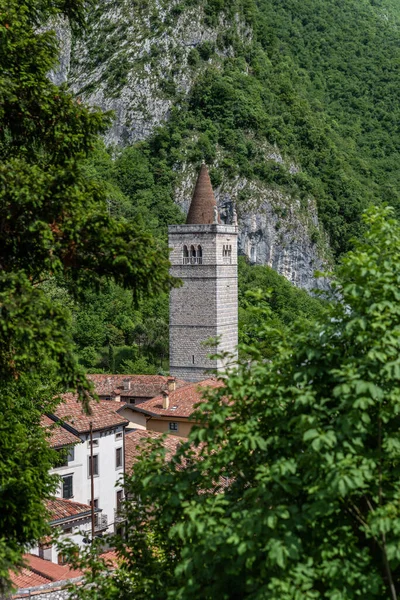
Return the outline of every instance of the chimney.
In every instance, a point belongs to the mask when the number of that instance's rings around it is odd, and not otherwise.
[[[164,392],[163,390],[163,409],[165,409],[165,410],[169,408],[169,393],[166,389]]]
[[[168,391],[170,393],[175,391],[176,389],[176,378],[174,377],[169,377],[167,381]]]
[[[124,391],[129,391],[131,388],[131,381],[129,379],[125,379],[123,382],[123,387]]]

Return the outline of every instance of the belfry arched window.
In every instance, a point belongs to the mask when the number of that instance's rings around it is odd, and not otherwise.
[[[193,265],[202,264],[202,247],[199,245],[193,245],[193,244],[189,246],[184,245],[182,249],[182,260],[183,264],[189,264]]]
[[[230,244],[224,244],[223,247],[222,254],[224,263],[231,263],[232,259],[232,245]]]

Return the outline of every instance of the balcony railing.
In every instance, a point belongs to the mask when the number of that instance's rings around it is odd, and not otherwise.
[[[101,531],[107,529],[108,525],[108,516],[103,514],[96,514],[95,517],[95,531]]]
[[[202,257],[183,257],[183,264],[190,264],[194,265],[198,264],[202,264]]]
[[[125,518],[122,507],[121,507],[117,509],[114,509],[114,522],[116,523],[120,523],[126,520],[125,519]]]

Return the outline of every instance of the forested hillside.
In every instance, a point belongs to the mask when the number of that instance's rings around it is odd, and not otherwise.
[[[229,211],[235,202],[239,214],[241,251],[257,262],[270,265],[298,285],[314,287],[310,275],[329,255],[328,245],[336,258],[351,247],[351,237],[362,235],[361,212],[368,204],[387,202],[399,212],[399,105],[397,96],[400,85],[400,9],[394,0],[265,0],[144,1],[120,0],[111,4],[99,0],[89,15],[86,35],[73,38],[69,84],[83,100],[116,110],[114,125],[106,136],[110,149],[97,148],[88,167],[88,175],[101,180],[108,190],[110,213],[128,221],[141,219],[166,244],[167,224],[183,221],[196,169],[202,160],[207,161],[220,206]],[[87,368],[136,367],[155,369],[167,365],[168,307],[164,297],[139,313],[128,307],[124,326],[115,323],[122,320],[120,307],[113,318],[110,289],[95,301],[102,305],[102,339],[89,339],[97,318],[87,330],[84,315],[76,313],[75,329],[80,354]],[[145,363],[139,349],[145,350]]]
[[[89,586],[80,583],[75,598],[158,598],[240,598],[320,599],[397,598],[400,578],[399,463],[400,328],[398,279],[400,270],[399,129],[400,8],[391,0],[95,0],[0,0],[0,415],[0,595],[9,597],[10,570],[25,566],[23,554],[40,541],[48,543],[51,526],[65,520],[50,521],[43,500],[52,498],[61,481],[50,472],[61,460],[48,445],[49,431],[41,425],[43,414],[53,414],[65,391],[77,394],[88,414],[92,391],[87,371],[153,373],[168,370],[168,292],[179,283],[169,275],[167,226],[184,220],[193,181],[202,160],[209,165],[221,213],[239,215],[239,334],[243,359],[202,415],[188,442],[167,465],[152,452],[135,466],[121,506],[109,513],[132,538],[116,535],[122,563],[109,578],[96,560],[95,530],[87,547]],[[312,272],[340,260],[331,305],[306,292],[318,283]],[[387,202],[395,208],[371,208],[360,217],[365,206]],[[56,64],[58,47],[62,49],[59,71]],[[105,537],[97,538],[103,552]]]
[[[168,294],[162,293],[150,299],[146,298],[136,306],[132,302],[131,294],[115,285],[108,283],[100,292],[89,290],[80,303],[69,302],[72,317],[71,333],[75,341],[80,361],[88,372],[137,373],[151,374],[168,373],[169,339],[169,311]],[[254,342],[257,338],[255,332],[258,328],[261,320],[275,327],[278,337],[287,336],[294,321],[301,318],[310,320],[321,314],[323,306],[319,300],[310,296],[305,290],[299,290],[270,268],[265,266],[250,266],[242,256],[239,262],[239,341],[245,343]],[[68,303],[65,290],[48,282],[44,286],[48,294],[65,307]],[[273,351],[275,340],[271,338],[264,345],[264,350],[269,353]],[[261,313],[253,308],[261,304],[266,310]],[[263,291],[260,295],[257,290]]]
[[[161,171],[170,198],[180,185],[188,164],[197,165],[203,158],[211,165],[214,184],[229,190],[229,182],[239,178],[257,183],[258,188],[246,186],[234,197],[243,218],[249,193],[267,189],[279,191],[289,205],[297,201],[296,212],[307,211],[307,199],[316,199],[320,219],[336,256],[348,248],[351,237],[360,233],[360,213],[369,202],[388,201],[398,209],[399,108],[398,103],[400,40],[398,10],[394,2],[386,0],[238,0],[234,1],[214,0],[175,2],[119,0],[112,8],[100,1],[90,16],[87,38],[76,42],[70,78],[75,91],[87,98],[123,112],[125,95],[130,91],[149,95],[162,126],[151,134],[154,118],[144,106],[124,121],[119,113],[116,119],[124,134],[118,140],[123,143],[135,138],[146,139],[138,147],[156,178]],[[198,40],[187,42],[184,17],[196,6],[200,18]],[[310,232],[315,243],[320,233],[316,229]],[[199,41],[207,34],[214,41]],[[132,40],[132,29],[139,39]]]

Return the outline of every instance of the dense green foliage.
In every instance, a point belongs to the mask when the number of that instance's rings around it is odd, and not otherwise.
[[[168,294],[162,293],[134,305],[130,294],[114,284],[108,284],[95,292],[87,291],[79,303],[69,301],[72,318],[72,334],[80,361],[88,371],[95,372],[154,374],[168,372],[169,342],[169,307]],[[271,268],[264,266],[250,266],[243,257],[239,257],[238,270],[239,294],[239,339],[244,345],[256,342],[260,323],[266,316],[253,308],[259,306],[260,299],[264,302],[268,313],[267,317],[270,325],[275,327],[278,338],[289,334],[292,324],[299,319],[312,320],[321,313],[323,305],[320,300],[309,295],[306,291],[298,289]],[[66,291],[47,282],[44,286],[46,293],[66,306],[68,302]],[[264,340],[264,352],[273,354],[275,339]]]
[[[203,158],[211,165],[214,184],[239,175],[286,193],[290,199],[299,198],[305,211],[309,195],[316,197],[320,217],[336,255],[349,248],[351,238],[361,234],[360,212],[371,202],[388,201],[399,212],[399,106],[396,95],[400,84],[400,12],[395,2],[385,0],[203,0],[206,25],[218,30],[216,43],[203,42],[189,52],[187,68],[193,84],[188,93],[179,92],[179,56],[173,57],[171,69],[167,73],[156,70],[160,56],[154,43],[148,57],[145,53],[127,65],[130,72],[146,63],[168,88],[168,97],[174,102],[167,124],[136,148],[149,164],[152,182],[142,180],[143,190],[152,193],[154,183],[160,176],[171,189],[180,176],[180,166],[188,161],[197,165]],[[105,37],[96,36],[103,8],[100,3],[90,19],[93,68],[99,61],[112,72],[112,53],[126,34],[129,21],[125,14],[115,31],[109,21]],[[140,21],[142,11],[150,14],[153,35],[166,36],[181,13],[197,3],[187,0],[177,4],[165,3],[162,15],[151,1],[137,4],[135,18]],[[252,34],[239,34],[235,19],[235,13],[247,24]],[[114,46],[107,55],[100,49],[112,39]],[[278,151],[283,154],[284,163],[274,160]],[[220,16],[225,16],[230,27],[222,27]],[[293,161],[301,168],[298,172],[290,168]],[[242,198],[239,194],[237,200],[239,213]]]
[[[74,597],[111,599],[144,598],[204,599],[339,600],[396,598],[400,587],[400,482],[400,311],[399,306],[400,226],[391,209],[373,210],[366,213],[367,238],[342,260],[338,270],[336,297],[314,325],[298,326],[289,339],[276,343],[274,360],[266,361],[257,343],[251,348],[253,363],[243,365],[226,379],[226,387],[209,393],[207,401],[198,411],[201,424],[192,430],[189,440],[167,464],[160,442],[150,446],[125,486],[130,498],[126,503],[126,537],[113,540],[124,561],[113,577],[96,576],[100,571],[92,570],[96,586],[79,586]],[[266,337],[269,331],[268,323],[259,334]],[[97,566],[91,550],[92,566]]]
[[[399,44],[399,8],[388,0],[370,1],[276,0],[203,0],[206,26],[221,29],[216,43],[203,42],[191,50],[188,59],[193,85],[186,96],[172,86],[168,93],[173,103],[168,122],[146,140],[123,150],[114,150],[115,161],[99,145],[91,160],[89,173],[107,189],[109,213],[129,221],[145,223],[166,247],[166,225],[182,222],[183,215],[174,203],[174,189],[182,174],[179,168],[188,161],[197,165],[203,158],[210,164],[213,184],[239,175],[300,198],[300,211],[308,209],[307,199],[311,194],[317,198],[319,213],[337,255],[349,247],[351,237],[361,233],[360,213],[368,203],[388,200],[398,209],[398,105],[397,101]],[[94,302],[89,292],[81,309],[75,308],[74,334],[82,363],[90,370],[131,369],[154,372],[167,366],[167,297],[162,295],[152,307],[134,310],[127,295],[121,308],[121,295],[116,303],[126,318],[123,327],[112,296],[120,292],[108,290]],[[114,78],[112,55],[124,37],[131,19],[148,23],[144,15],[150,14],[151,34],[165,35],[182,12],[193,6],[193,0],[186,0],[172,6],[166,1],[162,19],[152,1],[136,3],[134,16],[125,9],[116,29],[109,20],[102,21],[103,7],[100,3],[88,17],[89,68],[104,64],[108,79]],[[255,319],[242,293],[240,315],[242,341],[246,340]],[[285,316],[273,298],[268,303],[273,309],[278,331],[286,328],[289,310],[296,314],[297,307],[285,309]],[[148,58],[145,54],[128,69],[143,67],[147,59],[156,75],[160,52],[152,45]],[[239,36],[233,22],[236,13],[252,28],[252,36]],[[253,290],[277,286],[287,302],[286,293],[277,280],[257,282],[255,271]],[[174,82],[174,74],[180,59],[178,55],[171,73],[165,73],[165,81]],[[162,343],[156,348],[152,342],[154,329],[160,330]],[[268,156],[277,152],[278,147],[285,159],[281,165]],[[236,199],[239,213],[247,197],[245,189]],[[310,317],[314,310],[299,301],[299,311]],[[219,19],[222,12],[233,27],[223,28]],[[293,160],[302,168],[298,173],[289,168]],[[104,330],[98,338],[91,330],[102,326]],[[318,243],[318,233],[315,229],[312,240]],[[148,340],[140,332],[149,330]],[[131,334],[135,328],[139,338]]]
[[[78,26],[83,18],[83,2],[79,0],[0,0],[0,327],[0,410],[1,414],[0,457],[0,580],[7,579],[9,567],[18,565],[27,546],[39,539],[47,530],[44,500],[53,491],[56,481],[48,472],[55,458],[45,443],[45,435],[39,425],[40,415],[54,405],[54,395],[62,391],[76,391],[84,402],[88,399],[91,388],[76,360],[71,332],[70,314],[61,302],[55,302],[39,285],[46,279],[60,279],[70,295],[76,298],[98,288],[108,279],[131,292],[138,300],[141,295],[166,291],[172,283],[168,274],[168,261],[151,235],[132,222],[109,216],[106,191],[88,173],[87,159],[101,133],[110,122],[98,111],[89,109],[49,81],[47,72],[56,65],[57,41],[53,32],[37,29],[50,17],[69,16],[73,25]]]
[[[112,284],[100,292],[86,292],[84,302],[73,308],[73,337],[76,344],[80,361],[88,371],[98,372],[155,374],[164,371],[168,372],[169,333],[168,296],[165,292],[133,306],[131,294]]]
[[[247,355],[246,346],[257,344],[267,358],[274,355],[276,342],[290,335],[293,325],[302,320],[310,323],[322,314],[324,306],[322,301],[303,290],[297,288],[270,267],[249,264],[243,257],[239,257],[238,271],[239,287],[239,333],[240,355],[243,359]],[[259,337],[265,323],[269,323],[269,336]]]

